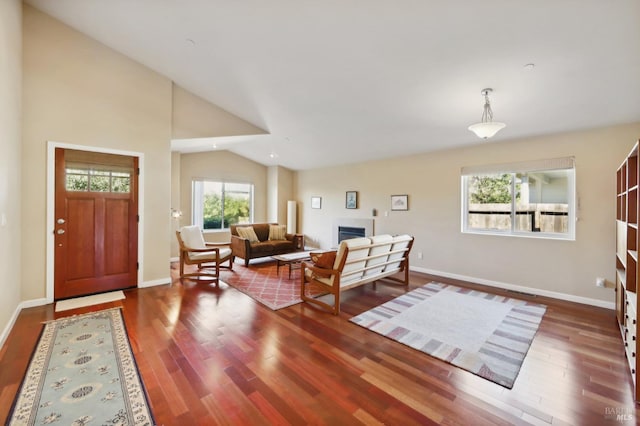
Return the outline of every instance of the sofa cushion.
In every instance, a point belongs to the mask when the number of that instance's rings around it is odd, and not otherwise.
[[[266,241],[268,240],[269,232],[270,225],[278,225],[275,223],[255,223],[252,225],[254,228],[254,230],[260,242],[261,241]]]
[[[286,240],[286,226],[284,225],[269,225],[269,235],[268,240],[276,241],[281,240]]]
[[[253,226],[248,226],[244,227],[237,227],[236,230],[239,236],[246,239],[251,243],[259,242],[259,240],[254,230]]]
[[[293,242],[286,240],[281,241],[268,241],[253,243],[251,245],[251,251],[252,257],[257,257],[268,256],[276,254],[280,254],[294,251],[295,248]]]

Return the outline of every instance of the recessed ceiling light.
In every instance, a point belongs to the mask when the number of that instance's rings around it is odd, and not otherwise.
[[[273,159],[277,158],[278,156],[276,153],[272,152],[269,154],[269,156],[272,160]]]
[[[194,46],[196,45],[196,43],[193,39],[189,38],[187,38],[186,41],[189,45]]]
[[[533,63],[528,63],[524,65],[524,69],[527,70],[533,70],[535,68],[535,64]]]

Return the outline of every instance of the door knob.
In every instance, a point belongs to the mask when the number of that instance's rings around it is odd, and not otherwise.
[[[56,233],[60,235],[65,233],[65,230],[63,229],[58,229],[57,231],[58,232]]]
[[[60,219],[57,219],[57,223],[60,224],[64,224],[65,222],[66,221],[62,218],[58,218]]]

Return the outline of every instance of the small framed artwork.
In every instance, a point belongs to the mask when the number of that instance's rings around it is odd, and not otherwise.
[[[408,195],[392,195],[391,198],[391,210],[394,211],[407,211],[408,209]]]
[[[346,194],[346,200],[345,207],[348,209],[356,209],[357,207],[357,201],[358,195],[357,191],[347,191]]]
[[[321,209],[321,204],[322,198],[317,196],[312,196],[311,199],[311,208],[314,209]]]

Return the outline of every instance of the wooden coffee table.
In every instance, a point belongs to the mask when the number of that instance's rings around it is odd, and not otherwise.
[[[279,277],[279,270],[281,266],[285,265],[289,265],[288,278],[291,279],[291,274],[292,270],[299,269],[301,265],[302,261],[310,260],[310,251],[304,251],[300,252],[295,252],[279,255],[275,255],[271,257],[277,261],[277,273]]]

